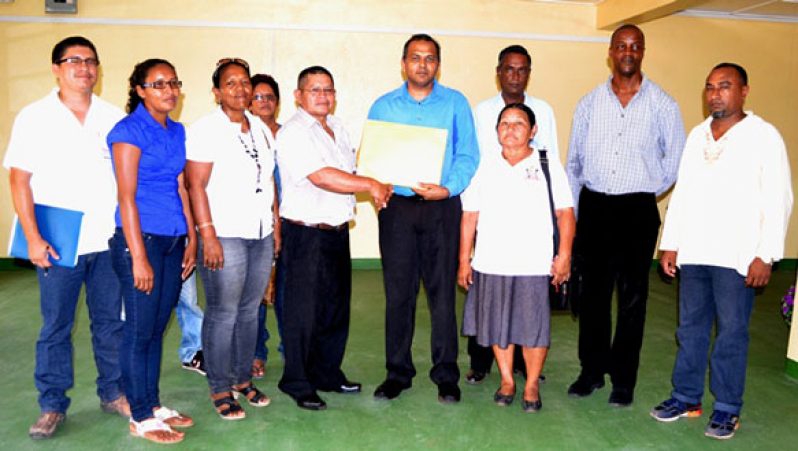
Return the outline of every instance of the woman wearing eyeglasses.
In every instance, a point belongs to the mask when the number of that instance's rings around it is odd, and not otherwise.
[[[282,336],[282,286],[280,265],[278,256],[280,249],[279,233],[275,233],[275,258],[279,262],[271,267],[278,275],[272,274],[269,287],[263,300],[258,309],[258,333],[254,358],[251,367],[252,378],[261,379],[265,374],[265,365],[268,355],[268,349],[266,343],[270,336],[266,326],[267,303],[273,302],[279,335]],[[254,74],[251,79],[253,90],[253,96],[249,108],[250,112],[261,119],[269,129],[263,133],[270,133],[274,139],[281,125],[277,122],[276,117],[280,102],[279,86],[274,78],[266,74]],[[279,172],[274,170],[278,199],[280,194],[279,179]],[[279,349],[282,353],[282,343]],[[275,225],[279,226],[279,221]]]
[[[160,373],[163,334],[179,295],[182,281],[194,270],[196,254],[196,235],[194,231],[182,174],[185,164],[185,131],[181,124],[170,119],[169,114],[176,107],[182,83],[178,79],[173,65],[166,60],[150,59],[136,65],[131,76],[127,110],[129,115],[116,124],[106,139],[111,149],[118,188],[118,206],[115,216],[117,231],[110,241],[112,264],[122,287],[126,319],[120,351],[120,363],[125,390],[131,407],[130,434],[159,443],[174,443],[182,440],[185,434],[172,428],[193,426],[192,418],[160,405],[158,384]]]
[[[200,237],[200,257],[203,263],[199,269],[206,293],[206,306],[202,337],[212,401],[220,417],[227,420],[244,419],[245,413],[236,399],[241,394],[251,406],[262,407],[268,405],[271,400],[252,384],[251,367],[257,334],[258,306],[263,297],[270,275],[274,248],[273,223],[277,214],[274,193],[274,145],[270,132],[261,120],[249,113],[252,90],[248,63],[240,59],[226,58],[219,61],[212,75],[213,91],[219,107],[193,124],[188,130],[187,147],[187,177],[191,203]]]

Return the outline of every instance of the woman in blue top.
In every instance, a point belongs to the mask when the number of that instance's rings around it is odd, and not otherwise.
[[[120,354],[120,363],[124,385],[131,407],[130,433],[158,443],[174,443],[183,440],[183,433],[171,428],[193,426],[192,419],[160,404],[158,388],[163,334],[179,295],[181,283],[195,267],[196,242],[182,174],[185,163],[185,131],[182,125],[171,120],[168,115],[176,106],[182,83],[177,78],[174,67],[166,60],[150,59],[138,64],[131,75],[127,110],[130,114],[118,123],[108,135],[107,140],[112,152],[118,188],[118,207],[116,213],[116,232],[110,243],[113,266],[122,286],[126,318]]]

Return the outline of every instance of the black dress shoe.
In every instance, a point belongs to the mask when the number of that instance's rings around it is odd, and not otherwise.
[[[512,403],[514,399],[515,393],[507,395],[500,393],[500,390],[497,390],[494,395],[494,402],[499,406],[503,407],[508,406]]]
[[[476,385],[482,383],[486,377],[487,373],[478,371],[471,369],[469,369],[465,377],[466,382],[471,385]]]
[[[540,399],[533,401],[528,401],[522,398],[522,408],[524,412],[529,413],[535,413],[541,410],[542,406],[542,400]]]
[[[375,398],[383,400],[390,400],[399,396],[403,390],[410,388],[410,384],[403,383],[394,379],[386,379],[382,384],[378,386],[374,393]]]
[[[608,402],[611,405],[615,407],[626,407],[630,406],[633,402],[634,395],[632,390],[621,388],[614,387],[609,397]]]
[[[298,407],[309,410],[317,411],[326,409],[326,403],[315,393],[311,394],[302,396],[295,398]]]
[[[445,404],[450,404],[459,402],[461,397],[461,393],[459,388],[456,383],[446,382],[438,385],[438,402]]]
[[[596,380],[589,379],[580,375],[580,377],[568,388],[568,394],[573,397],[585,397],[591,395],[596,390],[605,386],[603,378]]]

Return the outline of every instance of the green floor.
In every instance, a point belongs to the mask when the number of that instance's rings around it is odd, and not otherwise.
[[[274,399],[269,407],[258,409],[246,407],[248,418],[241,422],[224,422],[212,410],[204,377],[180,369],[176,355],[180,329],[173,322],[168,330],[161,383],[162,402],[193,416],[197,426],[187,431],[185,442],[172,448],[199,450],[266,449],[285,450],[488,449],[793,449],[798,439],[798,383],[783,374],[788,330],[777,312],[781,296],[794,279],[794,271],[778,271],[766,293],[757,297],[752,320],[748,381],[741,429],[731,442],[720,442],[703,437],[707,413],[702,418],[661,425],[648,417],[648,409],[669,395],[669,380],[675,352],[674,331],[676,324],[675,285],[665,285],[652,273],[645,342],[635,402],[631,408],[617,409],[607,406],[608,387],[583,400],[568,398],[566,388],[579,371],[576,355],[576,323],[567,316],[557,316],[552,319],[553,344],[545,370],[548,381],[541,389],[544,409],[537,415],[522,414],[518,401],[508,408],[497,408],[491,401],[499,379],[494,371],[481,386],[461,385],[464,400],[457,405],[440,405],[436,400],[436,389],[427,376],[430,366],[428,313],[423,301],[419,304],[414,357],[418,372],[413,388],[392,402],[378,402],[370,395],[383,378],[383,298],[380,271],[355,270],[351,333],[344,367],[350,379],[364,383],[364,393],[357,395],[327,394],[328,411],[310,412],[299,409],[275,387],[283,365],[276,351],[277,340],[271,340],[267,376],[258,386]],[[158,447],[128,435],[126,420],[100,412],[93,384],[95,373],[90,346],[85,305],[81,307],[74,336],[76,379],[67,421],[51,441],[33,442],[27,436],[28,427],[38,414],[33,378],[34,348],[40,322],[35,274],[27,270],[0,270],[0,407],[0,444],[3,450],[34,449],[150,449]],[[463,373],[467,367],[465,340],[461,340],[460,366]],[[277,331],[270,311],[269,330]],[[706,395],[705,404],[711,405],[712,396]]]

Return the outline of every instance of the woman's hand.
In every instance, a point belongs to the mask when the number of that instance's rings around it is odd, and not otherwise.
[[[459,265],[457,279],[458,285],[468,291],[469,287],[473,284],[473,272],[469,261],[466,263],[462,263]]]
[[[571,259],[570,255],[559,254],[554,259],[551,268],[552,282],[551,280],[552,285],[559,285],[569,280],[571,268]]]
[[[186,245],[183,258],[182,265],[183,270],[181,276],[182,280],[186,280],[191,274],[194,270],[196,266],[196,262],[197,248],[196,240],[189,239]]]
[[[223,249],[218,239],[215,235],[203,236],[203,263],[205,267],[213,271],[222,269],[224,265]]]
[[[148,295],[150,295],[154,284],[154,273],[150,264],[146,256],[132,259],[132,267],[134,283],[134,287]]]

